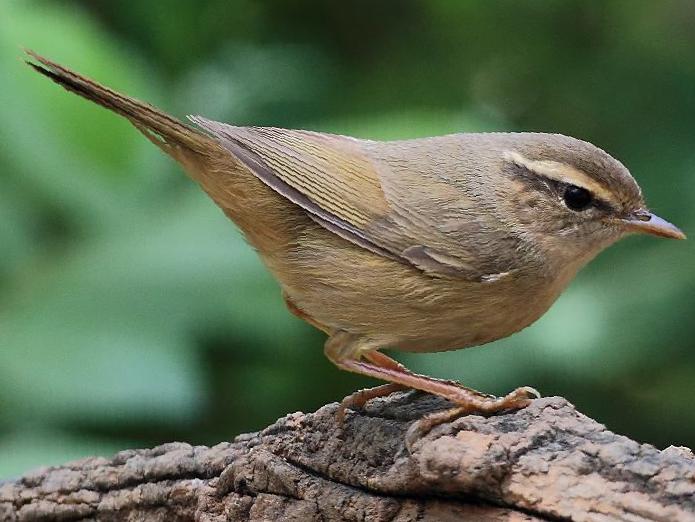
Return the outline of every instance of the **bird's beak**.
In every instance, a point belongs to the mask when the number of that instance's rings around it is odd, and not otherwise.
[[[644,209],[641,209],[634,212],[629,216],[620,220],[621,225],[628,231],[634,232],[645,233],[661,237],[676,239],[686,239],[686,235],[676,226]]]

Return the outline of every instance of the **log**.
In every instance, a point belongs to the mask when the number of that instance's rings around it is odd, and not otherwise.
[[[172,442],[152,449],[123,451],[110,458],[92,457],[58,467],[44,468],[0,486],[0,520],[5,521],[230,521],[549,521],[695,521],[695,458],[689,449],[672,447],[662,451],[608,431],[604,426],[576,411],[563,397],[536,399],[527,409],[488,416],[468,415],[437,426],[418,437],[411,436],[409,448],[405,443],[409,428],[423,415],[449,407],[445,400],[414,392],[403,392],[370,402],[361,412],[349,411],[342,426],[336,423],[337,404],[328,404],[312,414],[291,413],[260,432],[241,435],[233,441],[207,447]]]

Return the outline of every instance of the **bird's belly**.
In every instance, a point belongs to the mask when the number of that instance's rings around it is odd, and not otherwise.
[[[273,267],[273,260],[266,260],[294,304],[314,322],[325,326],[326,331],[343,330],[362,335],[384,346],[405,351],[441,351],[483,344],[510,335],[534,322],[549,308],[559,292],[549,290],[548,285],[530,285],[526,282],[538,278],[513,277],[485,283],[435,278],[409,266],[384,258],[336,238],[334,245],[320,244],[331,256],[324,256],[306,246],[285,258],[274,260],[284,266]]]
[[[509,293],[511,284],[505,288],[487,288],[485,292],[472,291],[464,287],[458,296],[450,296],[447,300],[446,307],[423,311],[420,321],[402,321],[399,337],[392,347],[401,351],[426,352],[443,351],[481,345],[506,337],[530,325],[545,313],[554,300],[551,296],[537,294],[530,298],[521,298],[525,289],[521,286],[516,293]]]

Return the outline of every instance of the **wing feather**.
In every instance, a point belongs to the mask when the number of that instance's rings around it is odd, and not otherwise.
[[[376,143],[342,136],[303,131],[261,127],[236,127],[198,117],[189,118],[209,132],[262,181],[289,200],[305,209],[317,223],[334,233],[368,250],[412,266],[438,277],[453,277],[482,282],[494,280],[495,275],[510,272],[508,264],[500,262],[498,268],[487,260],[485,270],[478,265],[476,251],[470,248],[472,241],[465,234],[492,233],[475,221],[476,212],[470,212],[473,203],[455,185],[425,169],[418,169],[414,162],[402,160],[400,149],[382,163],[369,150]]]

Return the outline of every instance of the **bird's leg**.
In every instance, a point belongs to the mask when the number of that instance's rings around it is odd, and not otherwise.
[[[336,414],[337,420],[339,424],[343,423],[345,416],[346,409],[362,409],[367,402],[373,399],[387,396],[395,392],[409,389],[407,386],[396,383],[389,383],[383,385],[359,390],[351,394],[343,399]]]
[[[392,368],[408,374],[443,383],[449,384],[456,387],[466,389],[482,398],[495,398],[493,395],[485,394],[474,389],[464,386],[457,381],[453,380],[441,379],[429,377],[419,374],[413,372],[397,361],[390,357],[378,351],[374,350],[363,354],[363,357],[369,361],[383,368]]]
[[[402,365],[385,355],[378,353],[371,344],[360,337],[341,331],[333,334],[328,340],[325,347],[325,355],[341,369],[387,381],[399,387],[380,386],[371,393],[364,391],[357,392],[356,398],[349,396],[342,402],[342,409],[355,405],[362,405],[369,399],[389,394],[398,389],[411,388],[427,392],[444,398],[456,404],[460,413],[492,413],[508,409],[518,409],[526,407],[532,399],[539,396],[538,392],[528,387],[519,388],[501,398],[487,396],[469,388],[462,387],[449,381],[444,381],[411,372]]]

